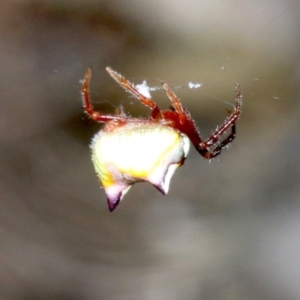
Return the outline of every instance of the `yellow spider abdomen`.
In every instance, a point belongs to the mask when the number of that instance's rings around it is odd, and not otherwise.
[[[107,197],[110,210],[114,209],[122,198],[132,185],[136,182],[146,181],[152,184],[164,194],[168,192],[170,180],[176,169],[182,164],[188,153],[190,144],[188,137],[173,128],[151,121],[138,122],[130,122],[116,127],[111,130],[103,130],[96,134],[91,145],[92,153],[92,159],[97,174],[101,183],[105,190]]]

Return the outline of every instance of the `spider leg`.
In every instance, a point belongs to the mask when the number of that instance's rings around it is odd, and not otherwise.
[[[110,75],[114,79],[127,91],[133,95],[135,97],[144,105],[148,107],[152,110],[152,116],[151,114],[152,119],[155,119],[160,116],[160,110],[158,106],[155,102],[141,94],[133,85],[130,81],[126,79],[121,75],[115,71],[110,67],[106,67],[106,70]]]
[[[169,87],[167,83],[163,83],[163,87],[169,99],[171,100],[173,109],[179,114],[180,119],[184,118],[182,117],[186,118],[187,115],[180,101],[180,100],[175,94]]]
[[[236,134],[236,130],[235,123],[241,114],[242,96],[239,83],[236,83],[236,89],[235,87],[236,93],[235,100],[236,104],[233,112],[228,119],[226,119],[222,126],[215,131],[214,134],[205,141],[201,142],[197,148],[198,151],[204,158],[209,159],[213,158],[220,154],[222,149],[227,145],[234,139]],[[231,131],[230,135],[226,138],[211,152],[207,149],[218,141],[221,136],[229,127],[231,127]]]
[[[90,68],[89,68],[86,73],[82,82],[81,92],[82,96],[83,105],[86,113],[88,114],[90,118],[98,122],[107,122],[113,120],[124,120],[124,116],[118,115],[120,116],[107,115],[103,115],[102,113],[95,111],[91,103],[90,99],[89,90],[89,86],[92,73],[92,69]]]
[[[206,159],[210,159],[214,158],[220,154],[223,148],[227,145],[232,142],[235,137],[236,133],[236,128],[234,123],[232,126],[232,130],[229,136],[222,141],[218,146],[211,151],[208,150],[208,146],[207,148],[202,148],[203,146],[196,148],[197,151]],[[205,144],[205,142],[204,142],[200,144]]]

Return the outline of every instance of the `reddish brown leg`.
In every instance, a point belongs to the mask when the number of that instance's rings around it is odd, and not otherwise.
[[[207,149],[209,148],[199,148],[201,147],[196,148],[199,153],[205,158],[207,159],[211,159],[219,155],[224,147],[230,143],[235,138],[236,132],[235,124],[233,124],[232,127],[232,131],[230,135],[224,140],[222,141],[220,145],[219,145],[211,152]]]
[[[99,112],[95,111],[91,103],[89,93],[89,86],[92,73],[92,69],[90,68],[89,68],[86,73],[82,83],[81,93],[82,95],[83,104],[85,111],[89,116],[92,119],[98,122],[107,122],[113,120],[124,120],[124,117],[119,116],[105,115],[104,115]]]
[[[185,111],[179,99],[170,89],[166,83],[163,86],[163,87],[172,103],[175,110],[178,114],[180,122],[179,129],[187,134],[195,146],[197,150],[204,158],[209,159],[213,158],[220,154],[221,150],[232,141],[235,137],[236,132],[235,123],[239,117],[241,112],[242,96],[240,91],[240,87],[238,83],[236,83],[236,94],[235,101],[236,103],[234,111],[229,118],[225,120],[224,124],[214,132],[214,134],[207,140],[203,142],[196,128],[192,119],[187,111]],[[224,132],[231,127],[231,134],[224,140],[214,149],[210,153],[209,147],[213,146],[219,139]]]
[[[160,110],[158,106],[155,102],[141,94],[131,83],[131,82],[126,79],[121,75],[109,67],[106,67],[106,71],[127,91],[129,92],[135,97],[144,105],[148,107],[152,110],[152,116],[151,114],[152,119],[155,119],[160,116]]]
[[[171,101],[172,103],[172,105],[175,110],[179,115],[180,120],[184,120],[187,118],[187,114],[184,109],[179,99],[169,87],[165,82],[163,85],[163,87],[167,95]]]
[[[235,123],[241,114],[242,96],[239,83],[236,83],[236,89],[235,87],[236,92],[235,101],[236,103],[234,111],[228,119],[224,123],[221,127],[217,129],[214,133],[209,139],[205,141],[200,143],[196,148],[201,155],[205,158],[210,159],[215,157],[220,154],[222,149],[231,142],[235,138],[236,132]],[[218,141],[221,136],[230,126],[231,128],[231,134],[224,140],[211,152],[207,149],[213,145]]]

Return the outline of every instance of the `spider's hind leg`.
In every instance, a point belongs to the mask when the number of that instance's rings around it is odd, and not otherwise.
[[[92,73],[92,69],[90,68],[89,68],[86,73],[82,82],[81,92],[84,109],[85,111],[91,119],[96,121],[99,122],[107,122],[113,120],[122,120],[123,118],[119,116],[107,115],[102,114],[101,112],[95,111],[93,106],[91,102],[89,91],[90,82]]]

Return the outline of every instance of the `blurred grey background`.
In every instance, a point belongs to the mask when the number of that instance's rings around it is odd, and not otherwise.
[[[58,1],[2,0],[0,6],[0,88],[1,104],[0,191],[0,300],[77,299],[163,300],[200,299],[219,300],[246,299],[300,299],[300,193],[299,180],[300,172],[299,105],[300,1],[192,0],[181,1],[101,0]],[[192,150],[184,166],[178,170],[172,181],[169,195],[165,197],[148,184],[136,184],[113,213],[109,213],[103,190],[99,186],[90,158],[89,142],[101,126],[90,121],[83,113],[80,96],[80,81],[89,65],[93,67],[91,95],[96,108],[106,113],[113,113],[117,105],[123,104],[126,112],[133,116],[148,117],[149,111],[128,95],[109,77],[103,68],[111,66],[136,84],[146,79],[149,85],[158,87],[163,80],[174,88],[190,81],[204,83],[200,89],[181,88],[176,91],[185,106],[192,114],[203,136],[208,137],[217,125],[221,124],[234,103],[234,81],[240,81],[244,96],[243,113],[237,125],[237,138],[221,156],[209,163]],[[168,108],[170,102],[161,90],[152,95],[162,108]]]

